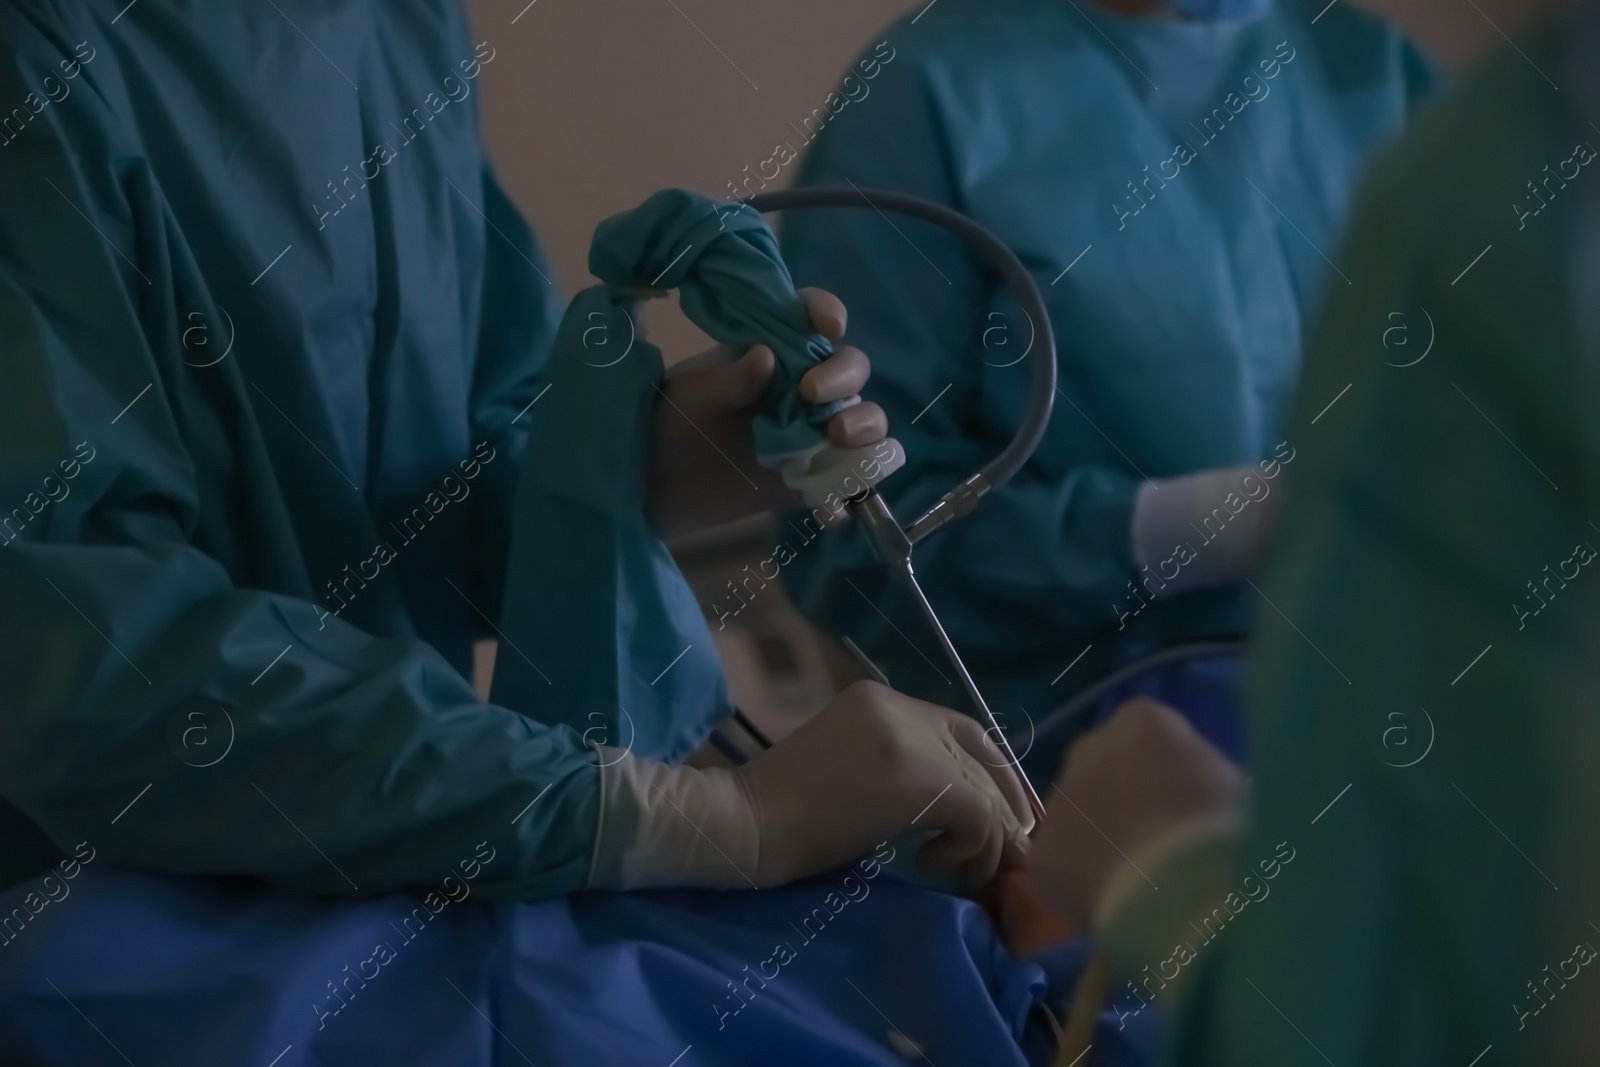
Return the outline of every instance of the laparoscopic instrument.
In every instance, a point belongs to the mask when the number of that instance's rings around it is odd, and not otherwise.
[[[901,525],[880,495],[871,487],[849,500],[853,515],[862,526],[878,560],[902,575],[975,708],[982,716],[1029,802],[1037,826],[1044,816],[1043,803],[1021,768],[1016,755],[917,580],[911,559],[914,546],[942,527],[971,513],[986,495],[1006,484],[1031,456],[1043,436],[1052,411],[1056,379],[1056,350],[1052,327],[1043,299],[1030,273],[1013,252],[992,233],[960,213],[938,204],[895,191],[852,188],[805,188],[761,193],[747,202],[761,213],[819,207],[849,207],[903,215],[938,225],[961,237],[979,258],[998,271],[1015,296],[1032,334],[1024,356],[1031,356],[1029,398],[1023,417],[1010,441],[1000,453],[908,523]]]

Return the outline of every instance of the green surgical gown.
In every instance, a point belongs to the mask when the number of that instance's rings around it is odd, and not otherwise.
[[[110,864],[166,873],[231,873],[301,890],[352,894],[437,882],[487,838],[502,856],[478,886],[503,897],[559,893],[584,884],[595,836],[599,777],[578,736],[479,701],[468,684],[472,639],[498,614],[512,493],[558,303],[539,246],[489,172],[479,140],[476,93],[494,44],[476,42],[454,0],[285,0],[251,5],[142,0],[132,5],[25,0],[0,6],[0,596],[5,614],[0,651],[0,880],[13,881],[35,859],[84,839]]]
[[[1214,887],[1205,910],[1264,881],[1262,864],[1285,842],[1295,856],[1213,941],[1187,927],[1124,969],[1159,968],[1182,939],[1196,950],[1169,1058],[1185,1065],[1361,1065],[1594,1063],[1600,870],[1593,844],[1600,813],[1600,558],[1600,306],[1595,299],[1600,228],[1600,94],[1579,96],[1600,34],[1558,18],[1479,66],[1383,160],[1360,198],[1340,264],[1355,284],[1336,287],[1308,352],[1303,391],[1288,430],[1301,440],[1301,475],[1288,492],[1279,543],[1263,589],[1282,612],[1262,615],[1249,695],[1259,745],[1253,789],[1254,824],[1230,877]],[[1183,871],[1152,872],[1163,896],[1177,891]]]
[[[948,0],[883,32],[886,42],[857,64],[822,114],[801,124],[815,139],[799,177],[802,184],[878,186],[925,196],[969,214],[1016,250],[1045,294],[1059,344],[1059,394],[1049,431],[1029,464],[975,513],[917,548],[921,583],[993,706],[1019,728],[1115,663],[1135,641],[1160,644],[1241,632],[1251,592],[1232,587],[1180,595],[1133,613],[1130,512],[1142,480],[1259,461],[1296,445],[1281,416],[1296,379],[1304,323],[1328,279],[1343,284],[1329,264],[1356,177],[1374,147],[1401,127],[1432,76],[1397,31],[1343,4],[1286,0],[1258,17],[1217,23],[1128,19],[1081,4],[1024,0]],[[909,462],[882,490],[904,522],[996,453],[1018,423],[1029,382],[1025,353],[1033,332],[997,279],[943,231],[865,210],[796,212],[783,221],[784,251],[798,282],[836,291],[850,308],[850,339],[874,359],[867,396],[885,407]],[[900,687],[932,701],[958,702],[961,694],[904,587],[873,562],[865,540],[852,531],[802,548],[784,572],[802,609],[828,629],[853,636]],[[736,192],[760,190],[747,176]]]

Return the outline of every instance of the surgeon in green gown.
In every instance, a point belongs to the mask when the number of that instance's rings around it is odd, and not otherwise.
[[[1046,297],[1059,348],[1059,393],[1049,431],[1029,464],[970,518],[918,546],[921,583],[992,705],[1014,724],[1018,749],[1027,743],[1026,726],[1117,664],[1152,648],[1242,634],[1258,596],[1239,580],[1251,574],[1300,442],[1283,417],[1297,377],[1303,330],[1327,282],[1346,284],[1333,255],[1356,177],[1374,149],[1400,129],[1435,76],[1395,28],[1346,4],[1312,0],[946,0],[891,27],[800,131],[811,138],[799,183],[885,188],[924,196],[969,214],[1017,251]],[[889,412],[909,466],[884,488],[890,505],[907,520],[995,454],[1018,423],[1029,380],[1026,356],[1034,334],[997,278],[943,231],[866,211],[808,211],[783,220],[784,252],[799,280],[837,291],[853,308],[850,337],[876,356],[870,395]],[[784,571],[801,609],[829,630],[853,637],[899,687],[931,700],[960,697],[905,589],[874,564],[864,539],[847,533],[807,548]],[[748,173],[728,195],[761,191]]]
[[[1020,847],[1020,792],[972,762],[990,751],[970,720],[873,687],[842,695],[817,728],[732,771],[674,767],[595,746],[574,730],[480,700],[468,682],[473,638],[495,633],[509,557],[519,549],[509,516],[532,422],[561,419],[579,435],[592,422],[558,395],[536,403],[559,302],[538,244],[490,173],[477,131],[479,79],[508,44],[472,37],[454,0],[197,4],[144,0],[123,7],[69,0],[0,3],[0,719],[0,884],[10,884],[84,840],[110,865],[157,873],[238,875],[306,893],[376,893],[433,881],[486,839],[502,856],[482,889],[502,899],[653,885],[767,886],[830,867],[904,829],[955,776],[959,789],[928,818],[946,830],[937,863],[978,883]],[[773,370],[772,352],[754,348],[740,360],[664,383],[678,417],[657,420],[648,505],[660,528],[694,526],[791,499],[753,461],[748,414]],[[798,388],[813,403],[849,399],[866,379],[865,356],[847,348],[808,373]],[[832,443],[860,447],[884,438],[882,410],[856,403],[828,423]],[[835,339],[845,325],[838,301],[814,295],[811,317]],[[703,429],[714,436],[707,463],[685,450]],[[517,611],[538,611],[538,589],[515,596]],[[636,451],[634,442],[605,440],[593,447]]]
[[[1248,697],[1259,742],[1245,828],[1237,827],[1243,787],[1179,718],[1134,705],[1073,750],[1032,857],[1037,885],[1079,925],[1098,919],[1120,974],[1110,993],[1119,1013],[1164,1008],[1174,1020],[1168,1063],[1192,1065],[1586,1064],[1600,1047],[1597,825],[1600,753],[1600,419],[1600,71],[1600,10],[1588,3],[1519,27],[1516,10],[1496,13],[1515,41],[1482,62],[1382,160],[1360,197],[1340,263],[1355,284],[1336,287],[1308,352],[1305,383],[1289,428],[1305,441],[1264,589],[1281,612],[1261,619]]]

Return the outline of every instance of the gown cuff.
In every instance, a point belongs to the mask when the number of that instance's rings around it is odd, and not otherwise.
[[[1197,588],[1239,581],[1255,572],[1264,553],[1277,500],[1254,467],[1236,467],[1208,471],[1141,484],[1134,501],[1130,537],[1134,568],[1150,570],[1156,596],[1167,596]]]

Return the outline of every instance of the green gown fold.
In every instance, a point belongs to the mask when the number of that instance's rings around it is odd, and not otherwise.
[[[12,881],[46,853],[87,839],[110,864],[162,873],[231,873],[314,893],[369,893],[435,881],[485,837],[510,860],[487,871],[489,893],[510,897],[566,892],[585,883],[597,821],[598,775],[579,737],[476,699],[468,682],[472,641],[499,613],[511,499],[558,303],[542,251],[488,170],[479,140],[476,89],[495,48],[475,43],[453,2],[293,1],[213,10],[172,0],[143,0],[131,9],[42,0],[0,7],[0,511],[0,675],[7,695],[0,702],[0,881]]]
[[[1593,1063],[1600,878],[1593,837],[1600,814],[1600,655],[1600,420],[1600,335],[1595,297],[1600,226],[1600,93],[1594,92],[1595,9],[1586,13],[1554,18],[1475,68],[1376,168],[1357,204],[1351,238],[1337,258],[1354,285],[1336,285],[1308,353],[1304,386],[1288,430],[1302,440],[1300,476],[1287,494],[1276,558],[1262,587],[1279,611],[1262,616],[1249,689],[1258,746],[1251,829],[1238,858],[1254,865],[1285,842],[1297,852],[1264,899],[1200,952],[1168,1061],[1189,1065]]]

